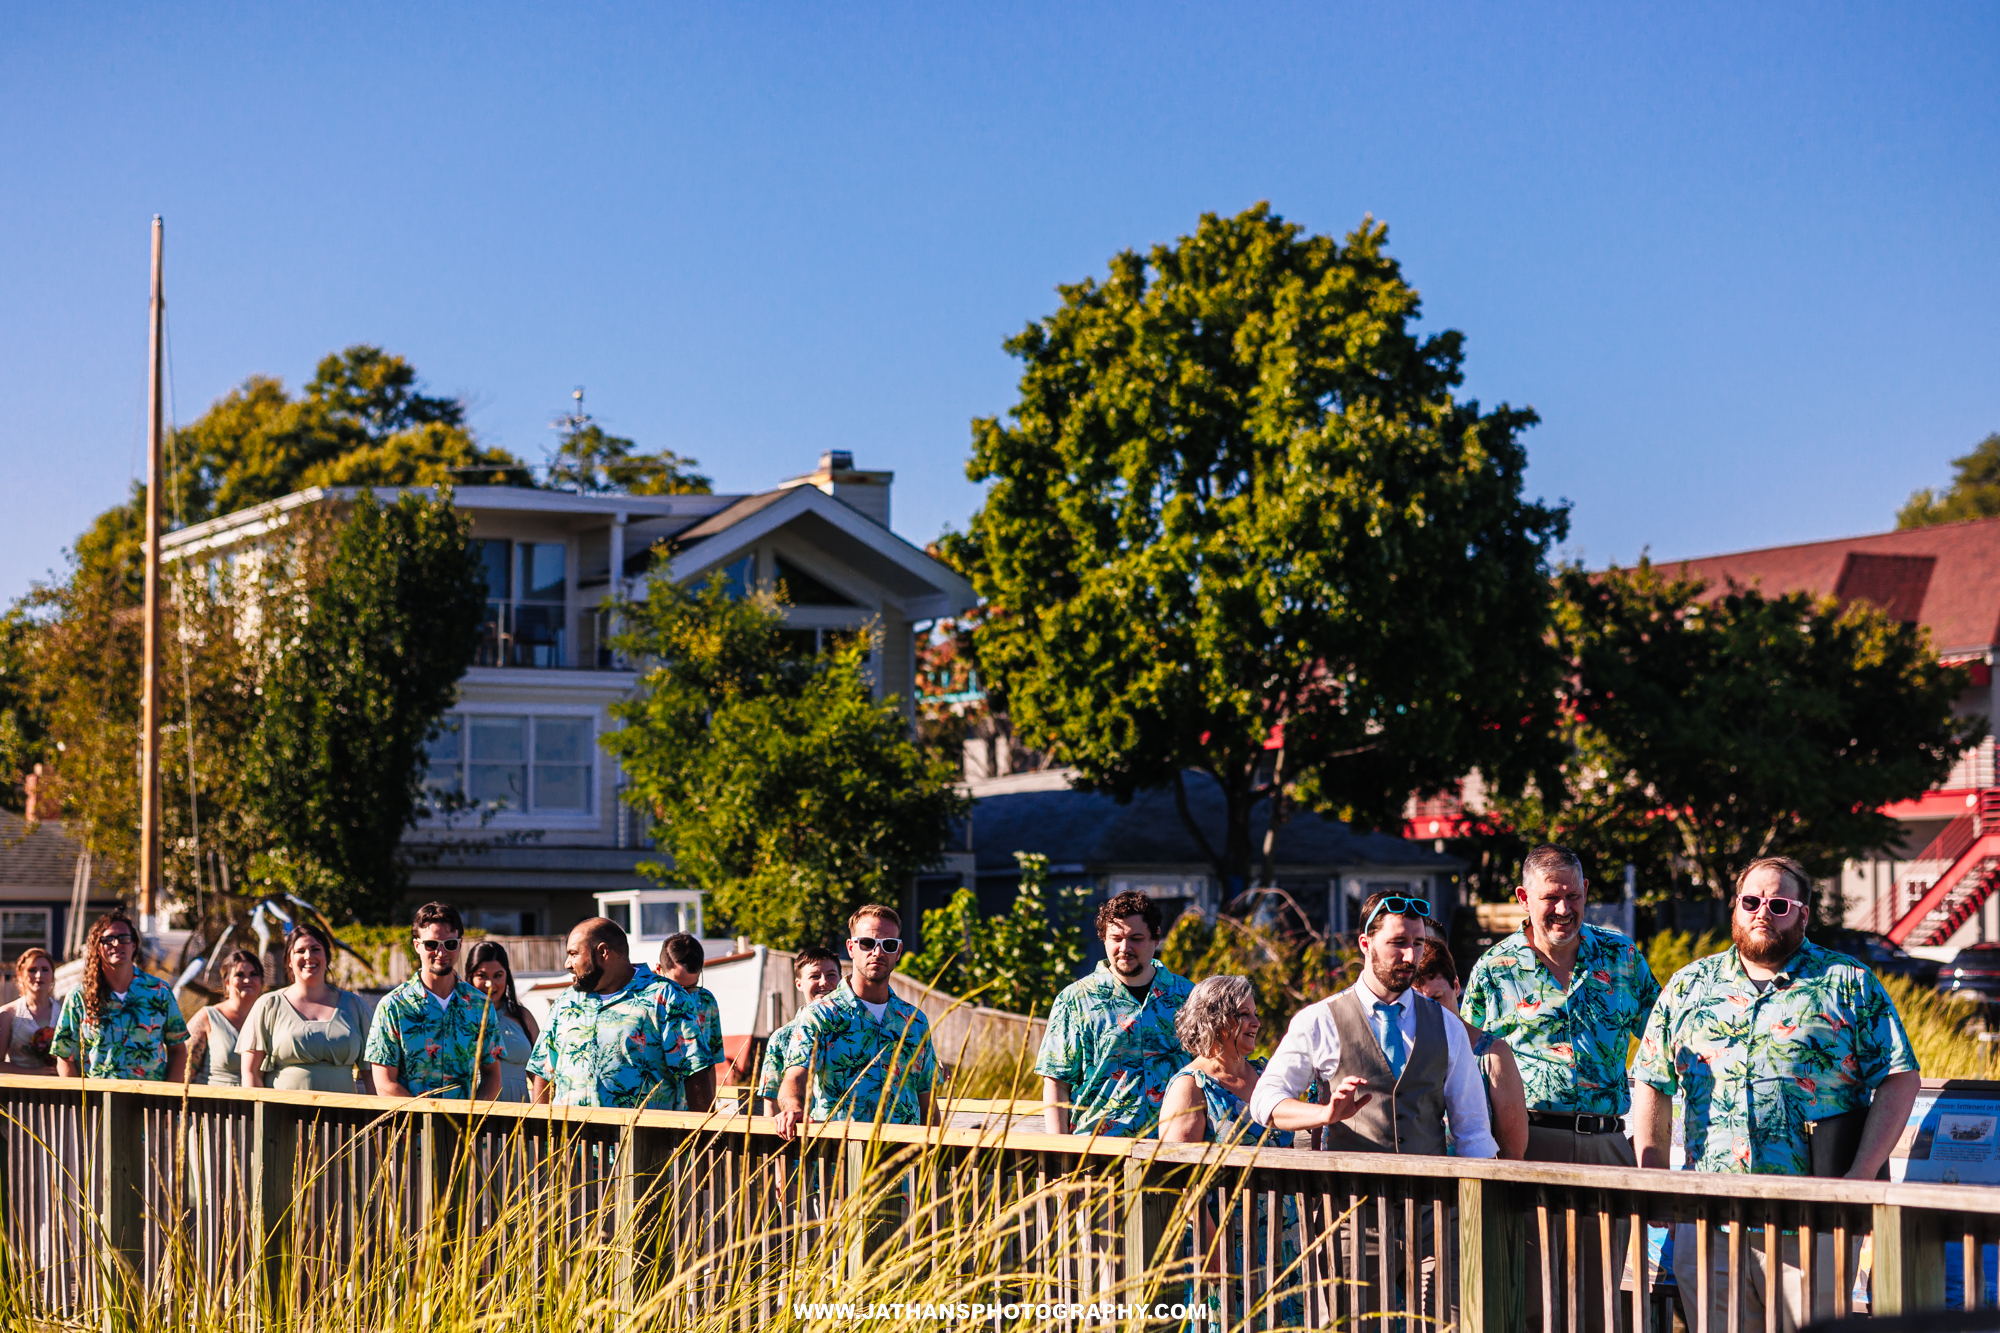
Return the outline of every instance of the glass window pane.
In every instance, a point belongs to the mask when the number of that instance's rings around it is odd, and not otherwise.
[[[542,667],[562,667],[565,648],[564,623],[566,616],[564,608],[556,606],[519,605],[514,611],[515,637],[514,665]]]
[[[590,749],[592,720],[586,717],[543,716],[535,718],[535,759],[537,763],[588,763],[593,756]]]
[[[45,909],[12,909],[0,913],[0,962],[13,963],[28,949],[35,947],[50,948],[51,910]]]
[[[510,561],[512,543],[505,540],[480,539],[472,542],[474,553],[480,565],[489,597],[504,600],[511,596]]]
[[[629,933],[631,928],[630,917],[630,904],[626,902],[615,902],[604,905],[603,912],[605,918],[613,922]]]
[[[754,574],[755,555],[747,555],[718,571],[727,586],[728,595],[731,600],[743,600],[750,592]]]
[[[531,543],[523,546],[523,600],[561,600],[565,598],[565,565],[566,545],[559,543]]]
[[[480,764],[475,763],[469,766],[469,799],[481,805],[490,805],[517,810],[525,808],[526,766],[522,765]]]
[[[527,718],[520,716],[489,716],[473,714],[468,717],[470,725],[470,758],[473,763],[517,763],[527,760],[526,726]]]
[[[678,933],[682,930],[682,912],[683,904],[675,902],[647,902],[641,904],[642,925],[639,934],[649,937],[663,937]]]
[[[461,720],[458,714],[445,714],[439,721],[438,729],[427,738],[425,752],[427,763],[434,769],[442,765],[457,765],[461,759]]]
[[[535,769],[535,807],[541,811],[587,811],[589,807],[589,767],[582,765],[552,765],[536,764]]]

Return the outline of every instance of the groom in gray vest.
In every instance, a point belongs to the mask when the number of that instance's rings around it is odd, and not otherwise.
[[[1457,1156],[1491,1158],[1499,1151],[1491,1132],[1485,1091],[1464,1024],[1445,1014],[1437,1003],[1411,989],[1420,948],[1427,937],[1430,907],[1422,897],[1377,893],[1364,902],[1358,941],[1364,964],[1357,984],[1307,1008],[1296,1015],[1253,1091],[1249,1109],[1255,1122],[1277,1129],[1321,1131],[1321,1146],[1329,1150],[1445,1155],[1448,1141]],[[1323,1105],[1299,1099],[1319,1079],[1332,1091]]]

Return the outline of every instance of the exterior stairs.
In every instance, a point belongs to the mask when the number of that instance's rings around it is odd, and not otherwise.
[[[1884,933],[1898,946],[1940,946],[2000,888],[2000,789],[1981,790],[1975,808],[1949,825],[1916,859],[1947,863],[1945,870]]]

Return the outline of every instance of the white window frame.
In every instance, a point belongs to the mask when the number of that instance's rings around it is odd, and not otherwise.
[[[584,718],[591,722],[590,759],[586,783],[590,804],[588,810],[539,812],[533,808],[535,763],[531,724],[529,751],[524,763],[528,773],[528,810],[500,809],[487,814],[470,807],[447,820],[432,813],[424,823],[437,825],[484,817],[486,828],[532,828],[567,830],[596,830],[601,827],[607,757],[600,746],[606,729],[602,710],[594,705],[486,702],[462,702],[448,711],[447,716]],[[461,729],[459,769],[460,791],[466,790],[469,763],[469,734]]]
[[[0,912],[9,915],[38,915],[42,922],[42,932],[39,940],[29,944],[24,937],[20,941],[21,948],[10,957],[4,957],[4,962],[9,965],[29,948],[39,947],[54,954],[52,934],[53,930],[54,908],[25,905],[10,905],[0,904]],[[0,955],[4,955],[6,951],[4,947],[0,947]]]

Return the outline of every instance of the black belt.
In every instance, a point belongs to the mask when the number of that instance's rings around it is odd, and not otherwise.
[[[1622,1132],[1623,1127],[1622,1117],[1587,1113],[1578,1114],[1537,1111],[1530,1110],[1529,1115],[1530,1125],[1537,1127],[1570,1130],[1579,1134],[1587,1135]]]

